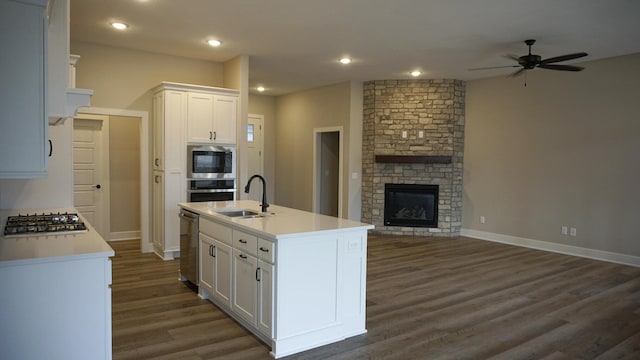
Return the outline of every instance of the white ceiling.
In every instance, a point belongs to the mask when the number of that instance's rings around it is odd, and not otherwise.
[[[538,39],[533,52],[545,58],[576,52],[588,52],[589,56],[576,61],[586,61],[640,52],[640,0],[318,0],[71,0],[71,40],[81,41],[213,61],[222,62],[241,54],[250,55],[250,86],[264,85],[268,90],[264,94],[276,95],[351,80],[357,81],[410,78],[408,71],[418,68],[424,72],[423,78],[452,78],[466,80],[509,74],[515,70],[510,68],[469,72],[471,68],[514,64],[504,54],[525,55],[527,50],[524,40],[530,38]],[[126,32],[117,32],[108,25],[115,19],[132,26]],[[210,37],[224,41],[221,47],[213,48],[204,43]],[[353,63],[345,67],[336,61],[343,56],[353,57]]]

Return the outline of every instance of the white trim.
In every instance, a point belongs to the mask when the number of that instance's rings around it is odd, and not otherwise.
[[[140,231],[123,231],[119,232],[111,232],[109,235],[109,241],[120,241],[127,240],[140,239]]]
[[[319,213],[320,209],[320,191],[319,187],[320,181],[318,176],[322,175],[317,172],[320,161],[320,153],[318,150],[319,142],[318,140],[322,133],[331,132],[339,132],[339,169],[338,180],[339,178],[338,187],[338,217],[342,219],[343,209],[343,183],[344,151],[344,133],[342,125],[337,127],[313,128],[313,183],[312,206],[313,212]]]
[[[615,263],[633,266],[640,267],[640,256],[636,256],[599,250],[575,246],[513,236],[462,228],[461,235],[473,238],[524,247],[546,251],[581,257]]]
[[[140,175],[141,197],[140,201],[141,211],[141,227],[140,231],[141,251],[147,253],[153,251],[153,245],[151,241],[150,204],[150,185],[151,163],[149,143],[150,133],[150,125],[149,112],[143,111],[109,108],[87,107],[80,107],[78,112],[89,114],[100,114],[114,116],[118,116],[137,117],[141,119],[140,124],[140,161],[141,171]]]

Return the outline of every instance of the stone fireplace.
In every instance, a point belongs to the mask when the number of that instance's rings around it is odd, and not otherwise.
[[[362,221],[376,225],[376,232],[387,234],[429,236],[459,236],[462,218],[462,186],[464,139],[464,118],[465,84],[458,80],[377,80],[364,83]],[[430,226],[418,225],[410,221],[397,221],[388,223],[385,219],[386,184],[424,185],[432,189],[437,186],[436,222]],[[419,210],[395,209],[409,214]]]

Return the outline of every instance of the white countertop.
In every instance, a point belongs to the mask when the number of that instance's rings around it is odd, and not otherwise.
[[[321,232],[332,232],[350,230],[374,229],[374,225],[309,212],[275,205],[270,205],[263,217],[243,219],[239,218],[232,218],[219,214],[220,211],[247,209],[261,213],[260,202],[249,200],[239,200],[235,201],[203,202],[179,203],[182,208],[199,214],[204,217],[227,223],[258,234],[262,236],[277,239]]]
[[[32,235],[13,237],[5,237],[0,234],[0,267],[43,262],[88,258],[114,256],[114,251],[86,220],[81,217],[88,230],[87,232],[68,233],[64,234]],[[60,212],[79,213],[73,208],[39,209],[0,211],[0,216],[2,235],[8,216],[37,212],[38,213]]]

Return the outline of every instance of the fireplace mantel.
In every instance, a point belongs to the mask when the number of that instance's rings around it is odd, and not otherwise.
[[[425,164],[452,164],[452,156],[436,155],[375,155],[375,163],[402,163]]]

